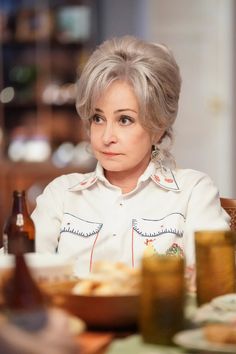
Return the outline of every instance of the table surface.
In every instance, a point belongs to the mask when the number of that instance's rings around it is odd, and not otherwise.
[[[127,331],[122,332],[122,331],[117,332],[113,331],[91,331],[89,330],[82,333],[77,337],[78,345],[80,349],[79,354],[122,354],[124,351],[124,354],[137,354],[141,353],[150,354],[190,354],[194,352],[182,349],[176,346],[172,347],[168,347],[164,346],[156,345],[155,346],[146,344],[143,342],[137,330]],[[186,321],[185,328],[191,328],[195,327],[191,321],[191,319],[197,307],[195,294],[190,294],[187,299],[186,314],[185,312]],[[195,354],[198,353],[206,353],[201,351],[194,351]]]
[[[80,348],[80,354],[109,354],[109,350],[111,346],[115,341],[117,339],[124,339],[134,334],[137,334],[137,330],[125,331],[117,331],[119,332],[111,331],[92,331],[88,330],[81,334],[77,338],[78,344]],[[195,294],[190,294],[188,297],[186,311],[186,317],[191,318],[193,312],[196,308],[196,299]],[[162,349],[159,345],[159,354],[162,354]],[[165,347],[163,347],[163,353],[166,353]],[[179,353],[185,352],[181,350],[180,349]]]
[[[135,353],[136,354],[142,353],[149,354],[154,354],[154,352],[157,354],[188,354],[192,353],[177,347],[150,345],[143,343],[142,340],[138,334],[126,333],[119,334],[112,332],[97,332],[87,331],[78,336],[77,339],[79,350],[79,354],[114,354],[118,353],[131,354]],[[130,352],[125,352],[126,349]]]
[[[109,346],[114,339],[115,338],[115,334],[111,332],[100,332],[86,331],[78,336],[76,339],[80,350],[79,353],[82,354],[105,354]]]

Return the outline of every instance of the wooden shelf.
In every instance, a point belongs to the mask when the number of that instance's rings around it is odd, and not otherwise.
[[[78,68],[82,68],[91,50],[96,46],[99,33],[97,26],[98,7],[97,0],[55,0],[40,3],[36,0],[31,0],[24,8],[9,4],[7,28],[2,28],[1,35],[4,39],[0,40],[0,94],[7,87],[13,87],[11,94],[5,92],[6,97],[0,101],[0,130],[2,130],[3,140],[0,145],[0,227],[2,231],[3,222],[8,214],[11,205],[12,191],[16,189],[23,189],[32,191],[37,189],[38,193],[54,178],[64,173],[75,172],[75,166],[70,166],[60,169],[54,166],[50,162],[38,163],[16,163],[8,161],[6,155],[11,141],[19,137],[31,141],[41,133],[51,145],[51,150],[56,149],[62,143],[66,141],[76,144],[85,139],[84,131],[80,120],[76,112],[75,103],[71,103],[70,99],[73,95],[63,104],[56,104],[57,100],[51,100],[52,104],[44,102],[42,98],[45,91],[52,83],[61,83],[59,94],[63,96],[66,83],[74,82]],[[76,40],[62,39],[68,33],[62,31],[68,14],[60,13],[61,22],[59,27],[54,27],[58,12],[73,6],[84,5],[89,7],[91,11],[89,30],[84,33],[89,33],[89,38],[84,39],[78,36]],[[34,207],[36,194],[29,201],[30,211]],[[34,29],[34,24],[38,17],[38,26]],[[0,3],[0,11],[3,15],[4,9]],[[32,69],[28,74],[27,80],[27,69]],[[73,29],[70,36],[73,39]],[[44,13],[45,17],[39,17]],[[80,169],[79,172],[87,172]]]

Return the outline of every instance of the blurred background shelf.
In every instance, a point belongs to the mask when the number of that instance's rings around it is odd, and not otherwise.
[[[87,150],[87,137],[75,108],[76,80],[91,52],[97,43],[99,38],[97,0],[91,0],[30,0],[2,0],[0,4],[0,161],[1,165],[0,174],[0,230],[2,230],[3,222],[8,213],[11,202],[11,194],[14,189],[26,189],[30,210],[34,208],[36,196],[41,193],[46,184],[58,175],[75,171],[82,172],[91,171],[94,167],[95,161]]]

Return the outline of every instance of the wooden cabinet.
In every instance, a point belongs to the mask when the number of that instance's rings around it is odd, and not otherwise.
[[[76,80],[90,53],[94,48],[97,42],[99,34],[98,21],[98,0],[57,0],[43,1],[33,0],[29,2],[18,0],[11,0],[0,3],[0,165],[0,229],[11,204],[11,194],[14,189],[27,189],[31,210],[34,204],[34,198],[50,180],[59,175],[66,172],[91,170],[91,164],[87,166],[77,163],[71,161],[74,155],[67,152],[77,149],[77,145],[86,140],[86,135],[75,108]],[[60,152],[64,147],[64,155]],[[62,157],[67,153],[67,158]]]

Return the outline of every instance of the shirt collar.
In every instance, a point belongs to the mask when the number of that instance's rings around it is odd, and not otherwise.
[[[166,190],[170,190],[178,192],[180,189],[178,185],[174,171],[166,167],[162,166],[161,168],[157,168],[153,162],[150,162],[147,168],[144,172],[139,178],[138,183],[143,182],[151,178],[154,183],[158,186]],[[99,180],[104,183],[109,183],[104,175],[103,169],[100,163],[98,161],[96,168],[94,172],[88,176],[85,176],[81,181],[74,185],[69,188],[70,191],[78,191],[82,190],[87,189],[93,185]]]
[[[151,175],[151,179],[152,179],[154,183],[164,189],[179,192],[180,190],[179,185],[178,185],[175,173],[172,169],[163,166],[160,168],[156,169],[155,173]]]
[[[176,191],[180,191],[178,184],[176,179],[175,172],[169,168],[165,167],[166,166],[157,167],[155,163],[151,161],[148,166],[146,170],[144,171],[143,175],[139,177],[138,183],[143,182],[151,178],[154,183],[158,186],[164,189],[169,190]]]
[[[93,185],[99,180],[103,182],[108,183],[104,175],[104,172],[102,167],[100,163],[98,161],[97,164],[95,171],[86,176],[84,176],[84,179],[83,179],[79,182],[69,188],[69,191],[78,191],[82,190],[87,189]]]
[[[90,176],[85,176],[84,179],[83,179],[74,185],[70,187],[69,186],[69,191],[74,192],[74,191],[78,191],[82,190],[87,189],[97,182],[97,177],[95,173],[95,172],[89,175]]]

